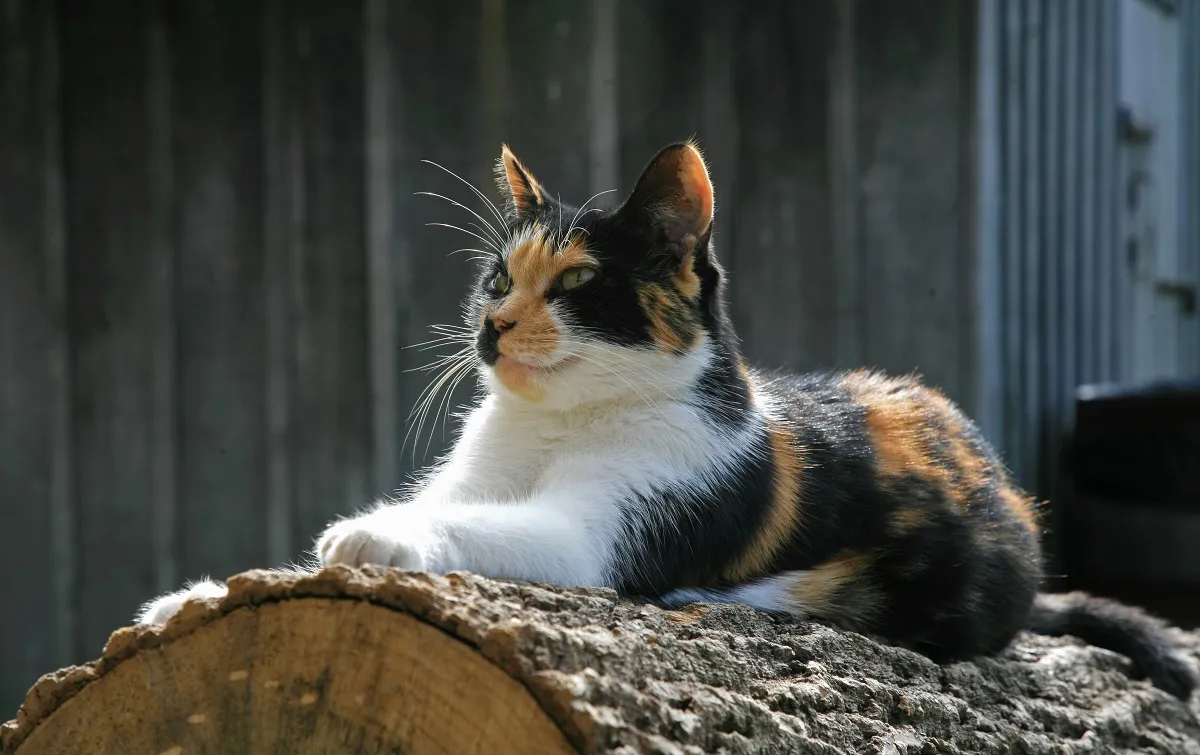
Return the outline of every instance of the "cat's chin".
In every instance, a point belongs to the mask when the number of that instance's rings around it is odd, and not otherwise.
[[[508,355],[501,355],[492,367],[495,378],[507,389],[523,399],[530,401],[541,401],[545,396],[547,379],[578,362],[579,358],[575,356],[570,356],[548,365],[533,365]]]

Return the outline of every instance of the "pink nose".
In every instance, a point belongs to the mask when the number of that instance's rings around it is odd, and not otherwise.
[[[497,332],[502,334],[515,327],[517,323],[508,321],[501,318],[493,318],[492,320],[493,326]]]

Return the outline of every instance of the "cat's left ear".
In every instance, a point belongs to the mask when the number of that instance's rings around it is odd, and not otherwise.
[[[658,153],[645,168],[633,191],[622,207],[622,213],[636,213],[644,220],[660,228],[671,245],[686,253],[709,231],[714,215],[714,192],[706,164],[698,147],[691,141],[668,146]]]
[[[508,189],[511,202],[510,207],[518,220],[530,215],[545,204],[545,193],[541,185],[533,175],[521,162],[507,144],[503,144],[497,171],[499,182]]]

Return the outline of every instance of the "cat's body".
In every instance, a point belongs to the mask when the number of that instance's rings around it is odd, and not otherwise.
[[[723,298],[723,274],[711,246],[713,192],[701,155],[691,144],[668,147],[655,158],[624,205],[613,212],[581,212],[553,201],[507,149],[502,164],[512,200],[504,229],[496,233],[468,317],[470,343],[489,393],[465,418],[454,449],[405,500],[331,525],[316,546],[322,563],[379,564],[437,572],[457,570],[571,586],[608,586],[675,606],[693,600],[727,600],[819,619],[912,647],[942,662],[1001,650],[1023,626],[1051,633],[1076,632],[1128,653],[1159,685],[1186,697],[1196,680],[1163,625],[1138,611],[1080,595],[1036,597],[1041,576],[1036,512],[971,421],[941,394],[910,377],[892,378],[864,371],[796,377],[755,372],[742,361]],[[141,620],[159,624],[187,596],[186,592],[162,598],[146,608]]]

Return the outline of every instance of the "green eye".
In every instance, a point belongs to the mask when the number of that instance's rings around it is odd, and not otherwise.
[[[493,291],[502,295],[507,293],[511,287],[512,283],[510,276],[503,272],[499,272],[492,280],[490,285]]]
[[[571,290],[588,282],[594,278],[596,274],[596,269],[588,267],[576,267],[568,270],[562,274],[559,280],[559,287],[564,291]]]

